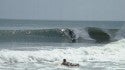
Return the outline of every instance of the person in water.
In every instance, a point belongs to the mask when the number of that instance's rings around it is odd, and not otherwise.
[[[69,28],[69,34],[71,38],[72,43],[75,43],[76,41],[75,37],[76,39],[76,37],[75,33],[71,30]]]
[[[61,65],[67,66],[70,67],[77,67],[75,66],[79,67],[79,64],[74,64],[66,61],[66,59],[63,59],[63,61]]]

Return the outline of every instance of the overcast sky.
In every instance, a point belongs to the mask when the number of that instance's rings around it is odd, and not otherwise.
[[[15,19],[33,19],[50,20],[120,20],[125,21],[125,0],[0,0],[0,18]]]

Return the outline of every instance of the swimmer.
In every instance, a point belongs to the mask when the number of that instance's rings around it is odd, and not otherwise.
[[[63,59],[63,61],[61,65],[67,66],[70,67],[79,67],[79,64],[74,64],[66,61],[66,59]]]

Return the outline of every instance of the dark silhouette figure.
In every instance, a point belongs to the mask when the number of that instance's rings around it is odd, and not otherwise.
[[[72,40],[72,43],[75,43],[76,41],[75,37],[76,39],[76,37],[75,33],[71,30],[69,28],[68,32],[69,30],[69,35]]]
[[[67,66],[70,67],[79,67],[79,64],[74,64],[66,61],[66,59],[63,59],[63,61],[61,65]]]

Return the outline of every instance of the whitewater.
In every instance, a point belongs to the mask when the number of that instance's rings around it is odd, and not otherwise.
[[[0,69],[5,70],[84,70],[82,69],[87,70],[124,70],[125,68],[125,54],[124,56],[125,50],[125,39],[120,40],[115,42],[112,42],[108,44],[101,46],[91,46],[87,47],[83,46],[75,48],[69,46],[65,47],[58,48],[46,49],[48,48],[44,49],[39,47],[39,49],[35,50],[17,50],[1,49],[0,52]],[[79,63],[80,65],[80,67],[76,68],[75,67],[71,68],[67,67],[61,65],[61,63],[64,58],[71,62],[75,63]]]

